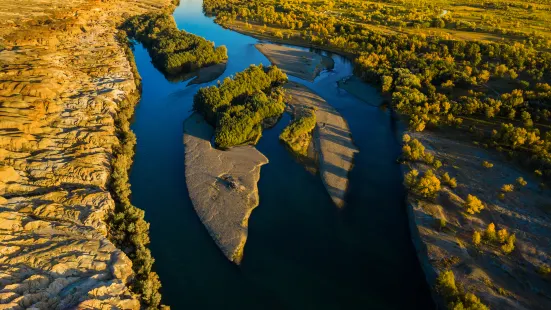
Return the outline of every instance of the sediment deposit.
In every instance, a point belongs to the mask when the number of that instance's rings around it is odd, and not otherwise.
[[[313,139],[314,145],[318,156],[320,173],[324,184],[335,204],[339,207],[343,207],[345,203],[344,199],[349,184],[348,175],[353,166],[353,160],[355,153],[359,151],[353,142],[350,130],[344,118],[330,105],[322,98],[306,87],[297,83],[290,82],[285,85],[286,93],[291,96],[290,104],[296,109],[314,109],[315,111],[317,124],[314,130]]]
[[[257,183],[260,178],[260,170],[261,166],[268,163],[268,159],[253,146],[238,146],[225,151],[213,148],[210,141],[214,132],[213,127],[208,124],[200,114],[194,113],[184,122],[185,166],[186,182],[192,203],[199,217],[216,243],[228,258],[236,263],[241,261],[247,236],[248,219],[252,211],[259,203]]]

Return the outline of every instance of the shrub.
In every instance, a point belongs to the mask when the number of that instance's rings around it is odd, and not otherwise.
[[[483,208],[484,210],[484,206],[483,204],[476,196],[469,194],[467,197],[465,204],[466,212],[470,214],[473,214],[480,213]]]
[[[435,197],[441,188],[440,180],[438,178],[433,172],[433,171],[429,169],[425,173],[419,180],[416,185],[416,193],[426,198],[430,198]]]
[[[442,167],[442,162],[439,160],[435,160],[433,163],[433,167],[436,169],[438,169]]]
[[[492,168],[494,166],[493,163],[487,162],[489,161],[484,161],[482,165],[484,166],[482,167],[488,168]]]
[[[445,172],[442,177],[442,182],[447,185],[451,188],[456,188],[457,186],[456,178],[451,178],[447,172]]]
[[[494,223],[490,223],[487,227],[487,228],[484,234],[485,239],[491,242],[495,241],[497,238],[496,234],[495,225]]]
[[[316,116],[314,111],[311,110],[306,113],[300,117],[296,119],[288,126],[283,130],[279,137],[280,141],[281,140],[296,153],[302,155],[306,155],[308,144],[310,140],[312,130],[316,127]]]
[[[408,140],[404,145],[402,149],[404,157],[408,160],[412,161],[416,161],[419,160],[425,156],[425,148],[421,142],[420,142],[416,139],[411,140],[409,136],[410,135],[406,135],[402,138],[404,139],[408,139]]]
[[[511,192],[514,191],[514,185],[510,184],[506,184],[502,186],[501,191],[505,193]]]
[[[436,282],[436,290],[443,296],[447,299],[451,299],[457,295],[458,291],[455,281],[455,277],[452,270],[446,270],[439,273]]]
[[[522,178],[524,177],[518,177],[516,180],[517,184],[521,186],[522,187],[526,186],[527,184],[527,182]]]
[[[508,254],[512,252],[514,250],[515,246],[516,236],[513,234],[508,237],[506,242],[501,246],[501,250],[506,254]]]
[[[548,265],[544,265],[546,264],[539,266],[537,270],[538,273],[545,276],[551,274],[551,267]]]
[[[498,231],[497,234],[498,241],[501,243],[505,243],[507,240],[509,236],[509,235],[506,229],[502,229]]]
[[[419,173],[418,170],[414,169],[411,169],[406,175],[404,180],[406,185],[410,190],[414,190],[417,183]]]
[[[477,246],[481,243],[481,233],[477,231],[474,231],[472,239],[474,245]]]

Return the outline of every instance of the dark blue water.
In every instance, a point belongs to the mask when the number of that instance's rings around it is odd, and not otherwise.
[[[388,112],[372,106],[382,102],[374,88],[366,87],[372,98],[371,106],[335,87],[337,81],[352,74],[352,66],[347,59],[333,54],[335,69],[324,73],[312,83],[292,78],[314,90],[339,110],[349,123],[355,143],[360,149],[350,176],[350,185],[346,208],[340,212],[333,204],[319,177],[306,171],[278,141],[278,136],[291,119],[286,114],[274,128],[265,131],[257,147],[271,162],[262,167],[259,184],[260,204],[253,212],[249,221],[249,236],[240,268],[227,260],[217,247],[196,215],[189,199],[184,176],[183,121],[191,114],[192,98],[196,91],[207,84],[186,87],[186,82],[170,83],[151,65],[149,55],[140,45],[135,50],[136,63],[143,80],[143,93],[132,127],[138,138],[135,160],[131,174],[132,200],[136,206],[146,211],[146,218],[151,224],[152,253],[156,260],[155,268],[163,284],[163,302],[175,309],[410,309],[429,309],[433,306],[409,237],[401,173],[395,161],[400,151],[396,138],[400,131]],[[222,28],[202,14],[202,0],[182,0],[174,15],[179,27],[228,48],[229,59],[226,71],[220,79],[243,70],[251,64],[270,63],[254,46],[256,39]]]

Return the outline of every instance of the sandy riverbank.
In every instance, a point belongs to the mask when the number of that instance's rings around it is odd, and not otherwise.
[[[306,87],[297,83],[289,82],[285,87],[287,94],[291,95],[292,100],[288,103],[296,110],[305,109],[314,109],[316,114],[316,120],[317,124],[314,130],[313,138],[314,146],[318,156],[320,174],[325,186],[334,202],[339,207],[343,207],[345,203],[344,199],[348,186],[348,175],[353,166],[353,159],[355,154],[358,150],[353,142],[350,130],[346,122],[336,109],[335,109],[324,100],[312,91]]]
[[[412,227],[414,242],[429,283],[434,284],[438,272],[451,268],[457,280],[466,290],[474,293],[492,309],[551,309],[551,283],[547,280],[549,275],[538,274],[538,268],[551,264],[551,216],[548,207],[551,203],[551,195],[548,190],[541,190],[538,185],[541,181],[533,174],[521,169],[498,152],[474,145],[467,135],[463,137],[454,130],[443,129],[433,132],[426,132],[409,134],[423,143],[427,150],[443,163],[438,173],[448,172],[450,176],[457,178],[457,189],[442,185],[442,190],[436,200],[420,199],[414,195],[409,196],[408,213]],[[483,241],[477,248],[473,243],[473,231],[483,232],[490,223],[495,223],[496,230],[503,229],[516,235],[515,250],[505,255],[497,245]],[[476,195],[486,206],[480,214],[470,215],[465,212],[464,202],[468,194]],[[498,197],[504,184],[512,184],[517,188],[502,199]],[[420,171],[426,171],[429,167],[421,162],[407,164]],[[523,177],[527,184],[524,188],[516,182],[517,177]],[[482,165],[485,160],[494,166],[488,169]],[[445,221],[445,227],[441,228],[440,219]]]
[[[282,45],[265,43],[255,45],[258,50],[267,57],[270,62],[275,65],[287,74],[293,76],[309,81],[313,81],[323,70],[333,68],[334,64],[332,58],[320,55],[316,53]]]
[[[240,146],[224,151],[213,148],[210,141],[215,130],[204,119],[200,114],[194,113],[184,122],[185,166],[186,183],[192,203],[199,217],[216,243],[228,258],[236,263],[240,263],[247,236],[248,219],[252,211],[259,203],[257,183],[260,177],[260,167],[268,162],[268,159],[253,146]]]

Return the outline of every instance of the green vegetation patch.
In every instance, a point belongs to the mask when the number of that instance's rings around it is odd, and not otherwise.
[[[194,97],[194,109],[200,112],[211,125],[215,126],[215,143],[217,147],[226,148],[247,143],[256,144],[262,133],[262,124],[265,119],[280,116],[285,109],[284,92],[280,86],[287,82],[287,77],[281,70],[274,66],[267,67],[251,65],[248,69],[236,74],[233,78],[228,77],[220,85],[201,88]]]
[[[282,141],[292,150],[297,154],[305,156],[307,151],[308,146],[311,139],[311,134],[316,125],[316,118],[315,111],[310,109],[305,111],[301,116],[295,118],[283,131],[278,138]]]
[[[137,40],[147,48],[155,65],[166,74],[171,75],[178,75],[193,72],[201,68],[227,61],[227,50],[225,46],[215,47],[213,43],[203,38],[178,29],[172,16],[167,14],[158,14],[152,13],[132,17],[124,23],[123,29],[126,30],[129,36]]]

